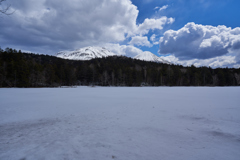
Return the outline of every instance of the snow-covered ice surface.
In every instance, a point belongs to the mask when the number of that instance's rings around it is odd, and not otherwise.
[[[28,160],[37,159],[58,160],[67,159],[96,160],[108,160],[112,159],[121,160],[201,160],[205,159],[218,160],[240,160],[240,87],[234,87],[141,87],[137,88],[117,87],[79,87],[75,88],[53,88],[31,89],[0,89],[0,160],[18,160],[23,159]]]

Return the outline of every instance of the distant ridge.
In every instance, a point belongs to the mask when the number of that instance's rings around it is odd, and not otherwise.
[[[63,59],[78,60],[90,60],[96,58],[101,58],[111,56],[117,55],[103,47],[95,47],[89,46],[91,47],[86,47],[72,51],[63,51],[56,53],[56,57],[63,58]]]
[[[141,53],[134,57],[132,58],[145,61],[155,62],[160,63],[171,64],[171,63],[157,56],[150,52],[146,51],[146,52]]]
[[[63,51],[56,53],[56,57],[73,60],[90,60],[96,58],[101,58],[111,56],[115,56],[116,54],[103,47],[102,47],[91,46],[82,48],[72,51]],[[147,61],[159,63],[171,64],[171,63],[157,56],[150,52],[146,51],[146,52],[141,53],[134,57],[132,58],[135,59],[145,61]]]

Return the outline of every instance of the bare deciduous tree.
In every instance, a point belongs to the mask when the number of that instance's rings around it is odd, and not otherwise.
[[[0,14],[10,15],[14,12],[8,12],[10,8],[11,5],[7,5],[6,7],[0,7]],[[0,0],[0,6],[2,6],[2,3],[7,0]]]

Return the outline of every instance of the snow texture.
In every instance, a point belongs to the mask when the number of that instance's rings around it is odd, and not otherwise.
[[[56,53],[56,57],[73,60],[90,60],[96,58],[100,58],[117,55],[103,47],[90,46],[88,47],[83,48],[73,51],[63,51]],[[146,52],[141,53],[134,57],[134,59],[138,59],[139,60],[155,62],[160,63],[165,63],[170,64],[169,62],[155,55],[150,52],[146,51]]]
[[[63,51],[56,53],[56,56],[60,58],[74,60],[90,60],[96,58],[101,58],[109,56],[112,56],[117,55],[102,47],[86,47],[73,51]]]
[[[148,61],[152,62],[163,63],[170,64],[169,62],[157,56],[150,52],[146,51],[142,53],[141,53],[134,57],[134,59],[136,59],[144,61]]]
[[[57,160],[70,159],[93,160],[108,160],[112,159],[121,160],[199,160],[207,159],[216,160],[239,160],[240,154],[240,87],[141,87],[137,88],[133,87],[129,88],[125,87],[78,87],[76,88],[53,88],[31,89],[0,89],[0,159],[3,160],[36,160],[40,159]]]

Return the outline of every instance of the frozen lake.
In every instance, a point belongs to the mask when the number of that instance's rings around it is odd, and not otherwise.
[[[240,87],[134,87],[79,87],[77,88],[51,88],[29,89],[0,89],[0,160],[34,160],[38,159],[57,160],[67,159],[94,160],[168,160],[201,160],[205,159],[218,160],[240,160]]]

